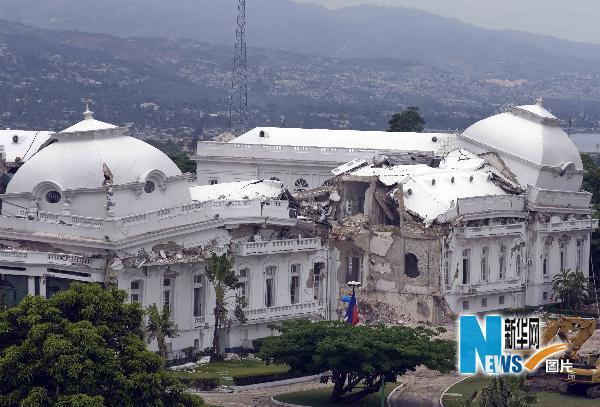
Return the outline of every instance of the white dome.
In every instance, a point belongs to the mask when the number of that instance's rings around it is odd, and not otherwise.
[[[61,141],[51,144],[37,153],[18,170],[7,186],[7,193],[15,193],[32,192],[37,185],[45,181],[53,182],[65,190],[98,188],[102,186],[104,179],[104,163],[109,168],[113,176],[113,185],[119,185],[144,181],[143,176],[153,170],[161,171],[167,177],[171,177],[181,175],[181,171],[164,153],[152,146],[142,141],[129,136],[116,136],[91,139]]]
[[[191,203],[191,196],[187,181],[175,163],[162,152],[149,144],[127,135],[128,130],[95,120],[87,110],[84,120],[64,131],[53,135],[58,141],[44,148],[28,160],[16,173],[8,184],[6,193],[15,205],[26,205],[20,199],[29,196],[37,197],[39,208],[46,211],[57,212],[68,210],[71,214],[95,217],[127,215]],[[57,201],[50,198],[42,199],[48,191],[57,191]],[[107,205],[108,198],[113,205]]]
[[[560,121],[538,102],[538,104],[513,107],[510,111],[493,116],[480,121],[467,128],[459,137],[459,146],[477,153],[492,152],[499,154],[524,186],[529,185],[544,189],[554,189],[568,191],[580,190],[583,166],[580,155],[576,147],[565,132],[559,127]]]

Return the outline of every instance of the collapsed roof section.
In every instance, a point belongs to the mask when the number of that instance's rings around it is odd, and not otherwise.
[[[293,199],[284,184],[278,181],[270,180],[255,180],[251,181],[245,181],[219,184],[196,186],[191,186],[190,189],[192,200],[200,202],[205,202],[221,200],[271,200],[291,200]]]
[[[360,182],[371,182],[374,178],[387,188],[386,200],[396,206],[400,207],[428,227],[434,222],[443,223],[450,220],[460,199],[475,197],[504,197],[523,194],[523,189],[511,177],[501,160],[491,160],[474,154],[466,150],[459,149],[451,152],[435,167],[422,164],[406,165],[393,165],[385,157],[376,159],[372,164],[362,163],[350,167],[348,171],[337,176],[337,181]],[[329,184],[334,185],[333,179]]]

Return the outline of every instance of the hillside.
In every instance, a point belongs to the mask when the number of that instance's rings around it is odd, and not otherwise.
[[[37,129],[61,129],[78,120],[85,102],[90,102],[98,118],[121,124],[131,124],[143,136],[160,137],[162,133],[184,138],[215,135],[227,127],[231,63],[231,47],[197,41],[154,38],[120,38],[108,35],[68,31],[50,31],[14,23],[0,22],[0,124],[15,127]],[[284,116],[286,126],[369,129],[383,129],[392,114],[409,105],[419,105],[431,129],[461,128],[496,111],[507,102],[528,103],[540,95],[545,95],[547,105],[562,118],[573,116],[577,126],[592,127],[600,120],[600,82],[596,74],[573,72],[543,75],[532,79],[507,80],[501,75],[483,78],[395,58],[344,59],[254,48],[249,48],[251,125],[281,125]],[[595,112],[580,117],[578,112]]]
[[[600,72],[600,45],[580,44],[548,37],[517,32],[483,29],[463,23],[457,20],[407,8],[393,7],[358,6],[332,10],[310,4],[300,4],[290,0],[253,0],[247,6],[249,43],[256,47],[340,58],[395,58],[412,61],[455,72],[479,77],[484,76],[531,80],[540,76],[562,72]],[[17,21],[44,28],[105,33],[125,37],[144,37],[185,38],[223,45],[231,45],[235,28],[236,2],[219,0],[46,0],[3,0],[0,4],[0,16],[6,20]]]

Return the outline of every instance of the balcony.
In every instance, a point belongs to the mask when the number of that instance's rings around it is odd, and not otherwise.
[[[253,323],[270,320],[285,319],[304,317],[325,312],[324,301],[314,301],[316,302],[311,302],[281,306],[268,307],[256,309],[246,310],[245,313],[248,323]]]
[[[250,242],[239,243],[235,245],[235,253],[240,256],[246,256],[281,253],[308,251],[320,250],[322,247],[320,238],[301,238],[297,239],[277,240]]]
[[[523,236],[525,232],[525,223],[520,223],[518,224],[494,225],[475,227],[464,227],[460,229],[457,235],[462,238],[476,238],[500,236]]]
[[[290,219],[288,201],[271,200],[267,204],[256,200],[233,200],[231,201],[195,202],[185,205],[161,209],[149,212],[126,216],[119,218],[94,218],[40,211],[37,214],[37,218],[31,219],[25,216],[0,216],[0,229],[21,233],[33,233],[56,236],[63,238],[84,238],[108,242],[116,242],[136,236],[141,236],[159,229],[166,229],[191,225],[204,222],[212,222],[218,219],[222,222],[236,224],[247,218],[258,218],[265,217],[281,219]]]
[[[555,222],[543,223],[537,223],[533,225],[533,230],[540,232],[545,232],[549,233],[556,232],[579,231],[588,231],[594,229],[598,229],[598,219],[585,219],[581,220],[571,220]]]
[[[0,260],[5,262],[50,265],[58,265],[67,266],[78,265],[85,268],[102,269],[104,268],[106,264],[104,259],[100,258],[93,258],[67,253],[41,252],[13,250],[0,250]]]

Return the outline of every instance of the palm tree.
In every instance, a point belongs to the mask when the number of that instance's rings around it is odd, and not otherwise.
[[[153,304],[147,308],[148,318],[148,323],[146,328],[148,344],[149,343],[156,338],[158,345],[159,353],[165,360],[167,355],[167,351],[166,338],[173,338],[177,336],[177,331],[174,322],[170,320],[170,312],[168,306],[164,306],[161,313],[155,303]]]
[[[238,295],[230,295],[240,286],[239,279],[233,268],[233,259],[224,254],[219,256],[213,253],[211,257],[207,259],[206,272],[207,279],[209,280],[215,291],[215,303],[214,312],[215,322],[213,334],[213,340],[211,352],[211,357],[215,359],[220,358],[220,334],[219,329],[224,326],[227,320],[229,301],[235,297],[235,308],[234,315],[242,324],[246,322],[246,318],[242,308],[246,305],[245,299]]]
[[[560,299],[562,306],[566,309],[577,309],[584,305],[589,297],[589,281],[582,272],[578,270],[574,271],[568,270],[564,270],[553,277],[553,290],[556,297]]]

